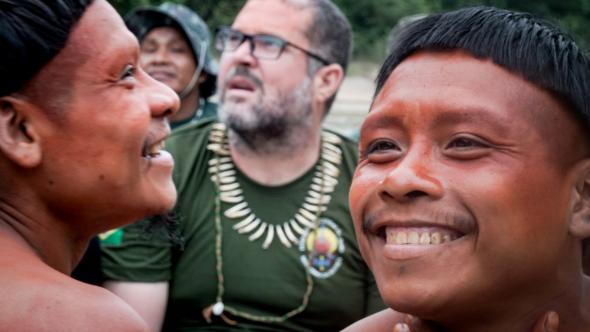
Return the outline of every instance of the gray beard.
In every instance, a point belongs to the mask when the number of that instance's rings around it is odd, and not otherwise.
[[[243,152],[248,152],[263,155],[291,154],[298,149],[305,148],[307,141],[310,137],[312,115],[311,103],[310,82],[306,81],[291,93],[287,95],[282,94],[272,100],[262,101],[253,106],[250,111],[255,115],[256,121],[246,121],[235,113],[220,111],[223,121],[234,134],[232,138],[232,144]],[[226,107],[222,103],[221,108]]]

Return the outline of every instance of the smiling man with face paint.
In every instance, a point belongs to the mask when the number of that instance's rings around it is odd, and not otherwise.
[[[176,201],[176,191],[171,178],[173,163],[171,155],[160,148],[170,131],[167,118],[177,110],[179,101],[173,91],[150,77],[138,65],[139,46],[136,39],[127,29],[116,11],[105,0],[0,0],[0,40],[3,50],[0,55],[0,213],[0,331],[146,331],[147,325],[128,305],[105,289],[77,282],[68,276],[86,248],[89,239],[96,233],[126,224],[141,217],[168,211]]]
[[[548,311],[556,311],[560,320],[560,331],[590,331],[590,282],[582,271],[583,241],[590,237],[590,99],[590,60],[573,40],[558,29],[529,15],[490,8],[477,7],[427,17],[412,24],[403,30],[381,70],[372,107],[362,127],[360,143],[360,159],[350,191],[350,203],[361,252],[374,274],[385,302],[394,310],[414,315],[445,331],[530,331],[539,317]],[[390,311],[386,316],[374,317],[365,322],[381,320],[380,330],[391,331],[396,316]]]

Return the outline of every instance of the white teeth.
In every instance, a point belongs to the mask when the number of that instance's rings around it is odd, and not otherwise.
[[[153,157],[159,155],[162,149],[163,150],[165,146],[165,142],[163,141],[158,142],[160,143],[154,144],[148,147],[147,155],[149,155],[146,157]]]
[[[423,231],[418,230],[406,231],[401,231],[397,228],[388,228],[386,230],[386,240],[387,244],[402,245],[437,245],[452,241],[459,237],[455,234],[450,234],[443,231],[443,235],[438,231],[434,232],[425,230]]]
[[[406,233],[402,232],[396,234],[398,235],[395,237],[396,243],[394,244],[407,244],[407,237]]]
[[[431,240],[431,236],[427,233],[422,233],[420,236],[419,244],[426,245],[430,244]]]
[[[420,238],[417,232],[410,232],[408,238],[408,243],[411,244],[419,244],[419,238]]]
[[[441,243],[441,234],[437,232],[435,233],[433,233],[430,237],[430,243],[436,245]]]

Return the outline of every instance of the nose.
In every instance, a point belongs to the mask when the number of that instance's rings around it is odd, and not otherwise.
[[[379,183],[379,195],[384,199],[393,199],[400,202],[410,202],[421,199],[438,199],[442,197],[444,193],[444,187],[442,182],[436,177],[434,164],[432,166],[432,157],[423,153],[421,154],[412,152],[405,155],[386,175]]]
[[[147,81],[147,86],[148,88],[145,95],[148,101],[152,117],[170,117],[179,110],[180,102],[178,95],[170,88],[166,85],[150,77],[149,75],[145,74]]]
[[[169,53],[164,47],[160,47],[156,50],[148,53],[149,52],[143,52],[141,55],[142,62],[146,64],[160,64],[167,63],[169,60]]]

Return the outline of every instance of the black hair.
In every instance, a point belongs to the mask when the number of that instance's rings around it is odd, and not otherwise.
[[[0,96],[5,96],[17,92],[63,49],[73,28],[85,11],[88,6],[93,0],[0,0]]]
[[[331,0],[313,0],[309,2],[313,12],[312,22],[306,31],[306,36],[310,43],[312,50],[330,62],[339,64],[343,69],[345,73],[352,53],[352,30],[349,21],[339,8]],[[308,62],[309,74],[313,74],[323,65],[313,58],[309,58]],[[336,96],[335,92],[326,102],[326,115]]]
[[[390,53],[381,68],[376,81],[376,91],[374,97],[380,92],[391,73],[405,58],[419,51],[438,51],[463,50],[478,58],[491,60],[498,65],[542,88],[550,92],[567,106],[573,114],[584,121],[586,128],[590,128],[590,59],[571,37],[551,23],[535,17],[530,14],[480,6],[462,9],[445,13],[431,15],[408,25],[402,30],[392,46]]]

